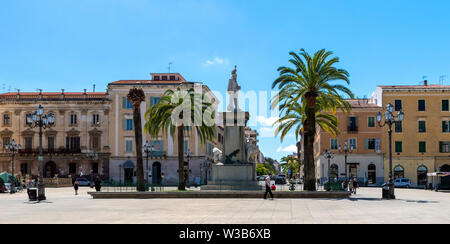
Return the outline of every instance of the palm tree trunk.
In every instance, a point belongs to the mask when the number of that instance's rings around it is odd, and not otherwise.
[[[137,161],[137,168],[136,172],[137,178],[137,191],[142,192],[146,190],[145,188],[144,171],[143,165],[142,146],[142,129],[141,118],[140,107],[136,108],[133,108],[133,116],[135,132],[136,151]]]
[[[179,167],[178,171],[179,175],[179,179],[178,190],[182,191],[186,190],[185,188],[184,169],[184,125],[182,125],[177,127],[178,150],[178,155]]]
[[[304,144],[304,190],[311,191],[316,191],[316,182],[315,169],[314,148],[314,144],[316,132],[316,124],[315,111],[314,107],[307,106],[306,113],[307,117],[305,121]],[[309,97],[308,100],[314,99],[314,101],[308,101],[308,105],[312,105],[315,106],[315,101],[315,97]]]

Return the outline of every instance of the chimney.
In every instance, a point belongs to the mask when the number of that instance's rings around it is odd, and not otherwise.
[[[85,100],[87,97],[87,89],[84,89],[84,93],[83,94]]]
[[[17,99],[20,99],[20,89],[18,89],[17,92]]]
[[[428,81],[426,80],[424,80],[424,86],[428,86]]]
[[[64,89],[61,89],[61,99],[64,99],[65,95],[64,93]]]
[[[39,89],[39,99],[42,99],[42,89]]]

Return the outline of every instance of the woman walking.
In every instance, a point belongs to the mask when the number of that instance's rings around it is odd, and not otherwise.
[[[348,190],[352,195],[353,191],[353,178],[351,178],[348,184]]]
[[[75,195],[78,195],[79,184],[77,180],[75,180],[74,185]]]

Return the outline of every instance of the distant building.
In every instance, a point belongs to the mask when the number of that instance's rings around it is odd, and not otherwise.
[[[59,92],[13,92],[0,94],[0,112],[2,119],[0,130],[1,143],[0,154],[0,171],[6,171],[11,172],[11,154],[4,150],[4,146],[11,143],[13,138],[17,144],[21,144],[22,148],[15,157],[15,173],[25,176],[27,175],[37,177],[39,173],[39,163],[38,159],[39,149],[39,128],[30,129],[26,123],[26,114],[36,111],[39,104],[43,106],[45,114],[53,113],[55,117],[55,124],[52,128],[43,130],[43,140],[44,178],[52,178],[57,175],[60,177],[77,176],[89,177],[99,175],[105,178],[109,178],[109,160],[110,156],[109,129],[110,101],[106,92],[67,92],[63,90]]]
[[[432,85],[425,81],[422,85],[392,86],[378,86],[372,96],[373,102],[384,108],[390,102],[394,107],[394,113],[396,114],[401,110],[405,113],[404,121],[393,126],[392,142],[393,160],[393,178],[407,178],[411,179],[413,186],[417,186],[424,187],[428,182],[427,173],[439,171],[450,172],[450,111],[449,107],[450,93],[450,86],[446,85]],[[389,177],[389,166],[388,129],[386,125],[382,130],[383,135],[381,145],[387,145],[382,147],[382,151],[384,155],[384,170],[385,182]],[[443,177],[441,183],[446,186],[450,187],[450,177]]]
[[[357,99],[353,100],[348,100],[353,110],[349,113],[344,113],[338,109],[336,116],[339,122],[339,129],[341,133],[335,138],[324,131],[320,130],[316,139],[315,147],[316,159],[316,173],[318,178],[327,179],[329,174],[331,178],[356,177],[359,182],[371,185],[381,185],[384,181],[384,173],[383,156],[381,152],[381,145],[380,140],[382,136],[380,127],[378,127],[376,120],[376,116],[381,107],[373,103],[366,99]],[[336,155],[330,162],[330,168],[328,168],[328,161],[324,156],[325,150],[329,150]],[[344,145],[346,141],[350,152],[347,156],[347,164],[345,164]]]

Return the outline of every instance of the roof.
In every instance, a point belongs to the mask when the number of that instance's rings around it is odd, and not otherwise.
[[[349,100],[345,100],[351,105],[352,108],[379,108],[381,107],[376,104],[372,103],[371,104],[370,100],[366,99],[353,99]]]
[[[152,78],[151,80],[120,80],[109,83],[112,84],[117,84],[121,85],[128,84],[134,85],[132,84],[180,84],[188,81],[179,73],[152,73],[150,74]],[[164,80],[160,79],[162,75],[167,77],[174,76],[178,78],[175,80],[168,79]],[[156,79],[154,78],[157,77]]]
[[[102,99],[106,98],[108,94],[104,92],[64,92],[65,93],[59,92],[41,92],[43,93],[37,92],[8,92],[10,93],[6,93],[0,94],[0,99],[17,99],[17,96],[20,96],[20,99],[39,99],[39,96],[42,95],[42,99],[60,99],[63,93],[65,99],[78,98],[84,98],[85,94],[87,99]]]
[[[446,89],[450,89],[450,85],[442,85],[434,84],[430,84],[428,85],[401,85],[383,86],[379,86],[377,87],[384,88],[391,88],[408,89],[418,89],[435,88],[439,89],[441,88]]]

